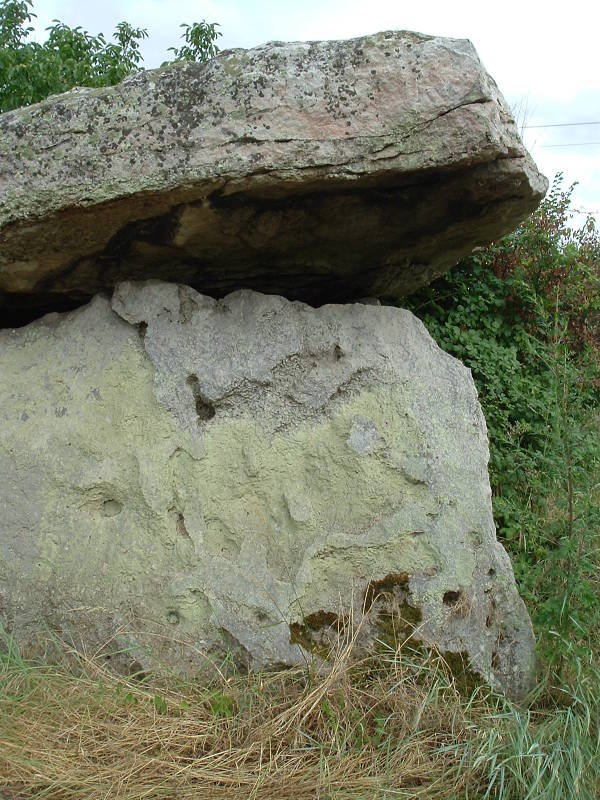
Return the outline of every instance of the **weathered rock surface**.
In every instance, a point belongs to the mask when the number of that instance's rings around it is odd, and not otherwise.
[[[5,312],[22,304],[57,310],[63,297],[82,301],[124,279],[156,278],[184,282],[216,297],[243,287],[315,303],[347,301],[366,294],[391,299],[407,294],[452,267],[461,256],[507,232],[536,207],[548,185],[523,147],[509,109],[469,41],[437,38],[409,32],[388,32],[349,41],[282,44],[277,42],[253,49],[228,51],[206,64],[178,65],[135,75],[114,88],[76,90],[0,116],[0,292],[4,291]]]
[[[516,589],[509,559],[495,538],[488,477],[486,428],[469,370],[437,347],[421,323],[406,310],[358,304],[311,307],[244,290],[217,301],[181,285],[121,283],[111,301],[98,296],[87,307],[65,314],[52,314],[22,329],[0,333],[0,618],[23,643],[32,643],[52,630],[89,649],[108,641],[144,667],[161,662],[180,670],[196,669],[206,659],[230,650],[241,663],[262,666],[300,663],[305,648],[322,652],[351,608],[357,620],[366,609],[363,646],[390,634],[390,614],[401,639],[409,634],[446,652],[467,654],[473,669],[518,696],[533,677],[534,641],[527,613]]]

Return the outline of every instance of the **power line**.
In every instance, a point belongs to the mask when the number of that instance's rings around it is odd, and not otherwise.
[[[563,127],[577,126],[596,125],[600,125],[600,121],[591,121],[589,122],[578,122],[566,123],[550,124],[530,125],[522,126],[526,129],[542,128]]]
[[[596,142],[585,142],[571,143],[567,143],[548,145],[539,145],[539,147],[544,148],[567,147],[585,146],[596,145],[600,145],[600,141]]]

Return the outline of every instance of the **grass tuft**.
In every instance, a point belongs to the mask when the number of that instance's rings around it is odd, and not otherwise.
[[[441,656],[419,661],[394,651],[357,662],[351,658],[352,642],[340,649],[328,674],[302,669],[223,676],[218,670],[201,680],[145,677],[143,681],[116,676],[95,660],[73,654],[58,666],[25,661],[10,642],[0,657],[0,790],[10,797],[61,800],[153,799],[276,800],[419,798],[446,800],[462,798],[500,798],[504,800],[596,798],[600,782],[600,759],[597,717],[598,674],[578,681],[571,692],[542,689],[528,706],[517,706],[483,686],[463,696]]]

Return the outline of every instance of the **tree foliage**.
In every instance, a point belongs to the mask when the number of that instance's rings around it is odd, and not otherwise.
[[[191,24],[183,23],[180,27],[184,28],[184,32],[182,36],[185,42],[183,46],[179,48],[171,47],[167,49],[173,52],[174,60],[178,61],[197,62],[202,62],[214,57],[218,52],[219,48],[215,44],[216,39],[222,35],[217,29],[218,23],[208,23],[204,22]]]
[[[56,19],[47,30],[48,36],[43,45],[30,39],[33,29],[31,23],[34,17],[32,0],[0,0],[0,113],[37,102],[53,94],[67,91],[75,86],[101,87],[116,84],[129,74],[141,69],[142,59],[140,44],[148,35],[147,30],[124,22],[118,24],[110,41],[101,33],[94,36],[79,27],[72,28]],[[181,48],[170,48],[176,61],[204,61],[218,53],[215,41],[220,34],[216,29],[216,23],[184,23],[183,44]]]

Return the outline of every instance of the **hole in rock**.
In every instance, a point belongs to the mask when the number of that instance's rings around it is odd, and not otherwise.
[[[213,418],[216,412],[214,405],[202,394],[198,378],[194,373],[188,376],[186,383],[191,388],[195,404],[195,408],[198,421],[207,421]]]
[[[339,618],[336,613],[322,610],[308,615],[300,622],[291,623],[289,627],[290,635],[290,643],[301,645],[305,650],[317,653],[326,659],[329,654],[335,635],[340,633],[344,625],[344,621]],[[331,638],[328,633],[332,634]]]
[[[110,499],[103,502],[101,509],[102,516],[107,517],[112,517],[116,516],[121,513],[123,506],[121,502],[114,499]]]
[[[443,598],[443,603],[446,605],[451,606],[455,605],[458,601],[460,597],[460,592],[458,591],[449,590],[444,593]]]
[[[140,337],[142,340],[145,338],[148,326],[148,322],[142,321],[138,324],[138,333]]]
[[[471,665],[471,661],[467,652],[463,651],[459,652],[453,652],[447,651],[442,653],[443,658],[450,670],[456,682],[456,686],[461,694],[466,695],[471,695],[475,688],[481,685],[481,678],[474,670]]]
[[[365,612],[368,612],[377,598],[381,595],[389,595],[399,593],[404,600],[409,594],[409,577],[407,573],[400,573],[388,575],[380,581],[372,581],[368,586],[365,594],[364,607]]]
[[[486,618],[485,625],[486,623],[486,627],[490,628],[492,625],[492,620],[491,615],[488,615]]]
[[[176,526],[176,530],[179,535],[185,536],[189,536],[185,523],[185,519],[183,513],[178,513],[177,517]]]
[[[498,668],[500,664],[500,660],[499,656],[497,652],[492,653],[491,661],[491,665],[493,669],[497,669]]]
[[[370,582],[365,593],[363,608],[365,613],[370,613],[375,622],[378,639],[387,646],[395,648],[414,632],[416,627],[422,620],[422,614],[421,609],[415,606],[412,601],[410,589],[410,576],[406,573],[390,573],[381,580]]]
[[[490,577],[494,577],[496,574],[496,570],[492,567],[488,570],[488,574]]]
[[[129,664],[128,669],[129,678],[130,677],[138,681],[142,682],[148,678],[149,674],[143,667],[139,661],[135,660]]]

